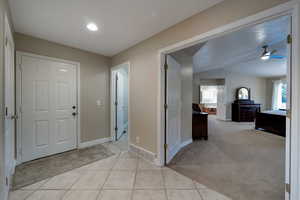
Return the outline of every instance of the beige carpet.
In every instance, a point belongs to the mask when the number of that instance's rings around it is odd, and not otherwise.
[[[254,130],[254,123],[245,123],[225,122],[216,120],[215,116],[209,116],[209,137],[208,141],[197,141],[180,151],[172,161],[170,165],[171,168],[213,189],[230,197],[234,200],[280,200],[284,199],[284,177],[285,141],[282,137],[259,131]]]

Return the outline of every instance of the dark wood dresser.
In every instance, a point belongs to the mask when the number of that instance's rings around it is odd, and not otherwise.
[[[202,140],[200,139],[208,140],[208,113],[203,112],[199,112],[193,111],[192,126],[192,136],[193,140]]]
[[[260,104],[255,104],[254,101],[250,100],[236,100],[232,105],[232,121],[239,122],[254,122],[255,118],[257,112],[260,112]]]

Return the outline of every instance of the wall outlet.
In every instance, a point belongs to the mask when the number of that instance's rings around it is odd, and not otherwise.
[[[140,142],[140,137],[137,136],[136,139],[136,143],[139,144]]]

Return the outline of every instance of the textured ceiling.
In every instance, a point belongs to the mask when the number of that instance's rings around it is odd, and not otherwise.
[[[260,58],[262,51],[262,45],[269,45],[271,51],[275,49],[278,51],[276,54],[287,56],[287,48],[286,39],[289,32],[289,17],[282,17],[277,19],[254,26],[250,27],[210,40],[206,42],[174,53],[171,55],[178,59],[183,60],[184,57],[193,59],[194,69],[194,73],[202,72],[216,69],[220,69],[234,72],[244,74],[262,77],[266,77],[281,76],[286,74],[287,66],[287,59],[278,60],[272,59],[263,62]]]
[[[221,68],[239,73],[242,73],[250,75],[263,77],[280,76],[286,74],[287,59],[278,60],[276,59],[272,59],[265,61],[261,60],[260,57],[262,53],[262,45],[269,45],[271,51],[275,49],[278,51],[276,54],[287,56],[287,48],[286,39],[289,32],[289,17],[281,17],[281,18],[243,29],[239,31],[225,35],[221,37],[213,39],[204,44],[200,50],[194,55],[194,73],[198,72]]]

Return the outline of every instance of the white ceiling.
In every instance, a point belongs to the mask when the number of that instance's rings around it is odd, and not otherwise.
[[[108,56],[114,55],[122,51],[187,18],[222,1],[223,0],[9,0],[12,13],[13,21],[16,32],[22,33],[55,42],[93,52]],[[85,27],[88,22],[95,22],[101,30],[97,32],[89,32]]]
[[[261,60],[260,57],[262,53],[262,45],[269,45],[271,50],[278,50],[277,54],[287,56],[287,50],[286,39],[289,32],[289,17],[282,17],[277,19],[254,26],[213,39],[203,44],[197,53],[193,56],[194,66],[194,73],[223,68],[225,70],[243,74],[261,77],[266,77],[281,76],[286,74],[287,66],[287,58],[281,60],[273,59],[266,61]]]

